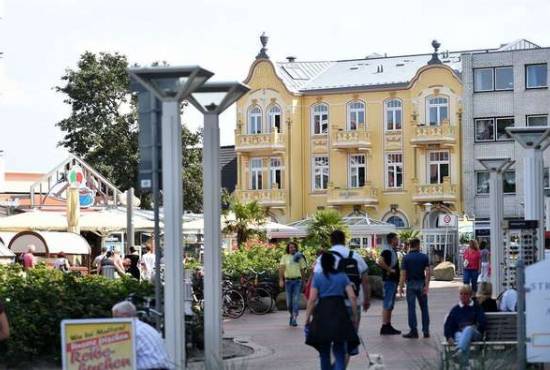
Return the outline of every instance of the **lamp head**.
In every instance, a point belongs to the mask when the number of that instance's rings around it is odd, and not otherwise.
[[[250,90],[251,89],[247,86],[238,82],[209,82],[211,83],[206,83],[196,90],[191,93],[186,99],[202,113],[213,113],[220,114]]]
[[[507,168],[513,163],[511,159],[508,157],[491,157],[485,158],[478,158],[477,159],[480,163],[482,165],[489,171],[502,171],[506,168]]]
[[[146,88],[162,101],[180,101],[186,98],[192,92],[204,84],[209,78],[213,76],[213,73],[198,66],[170,66],[166,67],[148,67],[128,68],[127,71],[132,79]]]
[[[550,144],[550,127],[507,127],[506,129],[509,134],[521,145],[526,149],[539,149],[543,150],[547,148]]]

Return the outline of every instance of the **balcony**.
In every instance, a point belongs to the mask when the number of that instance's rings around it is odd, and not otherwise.
[[[448,121],[443,121],[442,125],[432,126],[417,126],[413,132],[413,135],[411,139],[411,143],[418,146],[438,144],[445,146],[454,146],[457,142],[457,138],[458,130],[456,126],[451,126]]]
[[[286,207],[287,190],[283,189],[266,189],[264,190],[236,190],[237,197],[244,202],[257,201],[262,205],[266,207]]]
[[[332,136],[332,148],[344,150],[349,149],[360,149],[367,150],[372,148],[371,138],[370,135],[370,131],[364,131],[360,125],[359,130],[343,130],[333,129]]]
[[[284,151],[286,144],[286,134],[279,133],[274,128],[270,133],[262,134],[250,134],[244,135],[240,134],[236,135],[236,139],[235,150],[238,152],[277,152]]]
[[[442,184],[435,184],[419,185],[414,183],[418,180],[413,180],[414,187],[414,191],[412,199],[417,202],[439,202],[454,203],[458,201],[459,195],[459,190],[458,185],[452,184],[450,182],[450,177],[445,177]]]
[[[367,182],[363,187],[353,188],[342,188],[329,185],[327,194],[328,196],[327,203],[330,205],[374,205],[378,204],[378,190],[372,187],[370,182]]]

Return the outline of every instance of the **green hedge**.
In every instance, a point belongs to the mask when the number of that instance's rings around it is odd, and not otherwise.
[[[142,283],[130,278],[111,280],[95,275],[82,276],[75,273],[67,274],[40,266],[27,272],[23,272],[18,264],[7,267],[0,266],[0,298],[4,303],[10,326],[10,339],[2,345],[2,361],[9,366],[23,362],[44,361],[60,362],[61,339],[60,322],[65,319],[103,318],[111,317],[111,309],[114,304],[125,299],[131,292],[141,296],[155,295],[153,287],[147,283]]]

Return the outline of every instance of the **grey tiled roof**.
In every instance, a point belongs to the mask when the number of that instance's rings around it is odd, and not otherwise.
[[[237,183],[237,159],[235,150],[235,146],[220,146],[220,158],[221,176],[222,188],[226,188],[231,194],[234,191]]]

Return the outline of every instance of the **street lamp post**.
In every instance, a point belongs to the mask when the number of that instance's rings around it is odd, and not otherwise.
[[[504,251],[503,238],[501,226],[503,218],[503,211],[504,207],[503,196],[503,172],[510,168],[514,162],[509,158],[479,158],[477,159],[490,173],[489,188],[490,219],[491,271],[491,283],[493,287],[493,292],[497,297],[502,290],[503,284],[502,276]]]
[[[205,369],[210,370],[223,370],[222,350],[221,279],[221,183],[219,115],[241,97],[249,91],[248,87],[237,82],[220,82],[218,83],[206,83],[190,95],[188,99],[196,108],[204,114],[203,151],[203,197],[204,219],[204,315],[205,347]]]
[[[505,129],[524,149],[524,161],[523,166],[524,188],[525,220],[538,220],[537,243],[537,261],[544,259],[545,248],[544,237],[544,203],[543,180],[544,163],[543,162],[543,152],[550,144],[550,128],[546,127],[509,127]]]
[[[185,338],[183,296],[182,249],[182,213],[183,207],[182,184],[182,161],[180,107],[181,101],[187,97],[190,93],[204,84],[214,74],[197,66],[182,67],[128,68],[129,75],[152,93],[162,102],[162,166],[164,221],[164,254],[165,268],[164,303],[165,335],[167,348],[177,368],[185,368]]]

